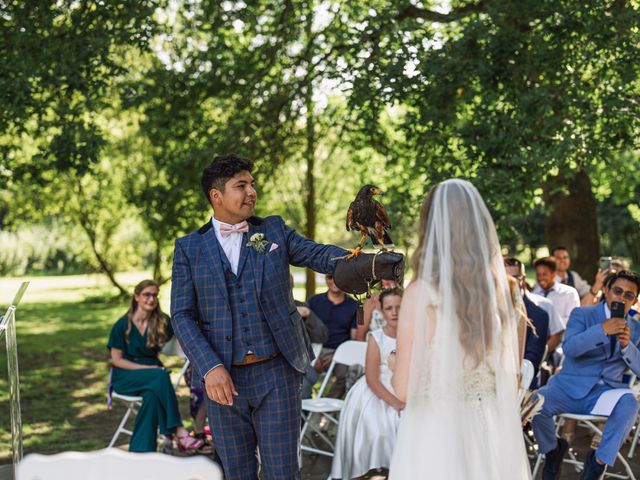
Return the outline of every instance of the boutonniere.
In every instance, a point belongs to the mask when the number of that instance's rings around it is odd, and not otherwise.
[[[259,253],[265,252],[265,248],[268,242],[265,238],[263,233],[254,233],[250,238],[246,245],[247,247],[251,247],[255,249]]]

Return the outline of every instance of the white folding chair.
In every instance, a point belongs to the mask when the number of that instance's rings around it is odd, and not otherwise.
[[[142,396],[133,396],[120,394],[114,390],[111,392],[111,377],[109,381],[110,387],[110,391],[108,395],[109,410],[111,406],[112,399],[116,399],[123,402],[127,408],[108,446],[109,449],[114,446],[118,438],[122,434],[133,436],[133,431],[125,427],[132,413],[136,415],[142,403]],[[175,355],[186,360],[185,361],[174,384],[174,389],[177,390],[184,376],[189,365],[189,361],[186,357],[175,337],[173,337],[170,341],[165,344],[161,351],[162,354],[169,355]]]
[[[18,464],[16,480],[108,480],[112,479],[127,480],[153,479],[158,480],[223,480],[221,468],[208,458],[201,455],[188,458],[165,455],[158,453],[139,453],[127,452],[117,449],[104,449],[92,452],[67,452],[51,455],[29,454]]]
[[[582,426],[588,429],[593,433],[601,437],[603,432],[597,425],[607,421],[608,416],[566,413],[557,416],[556,435],[559,436],[560,429],[566,420],[572,420],[576,421],[578,426]],[[621,479],[636,480],[636,477],[629,463],[619,450],[617,457],[627,474],[608,473],[606,465],[602,478],[616,478]],[[584,467],[584,462],[578,460],[572,449],[567,449],[568,458],[562,460],[566,463],[572,464],[578,472],[582,471]],[[538,471],[542,463],[543,454],[538,453],[532,474],[532,478],[535,478]],[[629,386],[635,389],[636,377],[632,373],[629,382]],[[633,454],[634,445],[632,442],[632,447],[629,452],[629,459]],[[638,433],[636,430],[636,438]]]
[[[316,398],[302,400],[302,411],[303,425],[300,438],[300,447],[301,451],[306,451],[331,457],[333,456],[334,443],[319,427],[312,422],[313,415],[317,414],[338,426],[338,421],[335,415],[340,412],[344,404],[344,400],[336,398],[327,397],[323,397],[326,388],[336,364],[341,364],[349,366],[356,365],[360,365],[364,366],[365,362],[367,345],[366,342],[356,341],[348,341],[341,344],[335,351],[330,365],[319,390]],[[310,427],[331,449],[329,450],[323,450],[303,443],[305,435]]]
[[[534,366],[531,361],[527,359],[523,359],[521,364],[520,377],[519,400],[520,404],[524,400],[525,396],[528,391],[535,374]]]
[[[320,343],[313,343],[311,344],[314,355],[314,359],[311,362],[311,366],[314,366],[320,355],[322,351],[323,345]]]
[[[557,436],[565,420],[572,420],[576,421],[578,425],[585,427],[592,431],[596,435],[602,435],[602,431],[597,424],[601,422],[606,422],[608,416],[574,414],[570,413],[557,415],[558,421],[556,429]],[[606,465],[602,478],[614,478],[630,480],[636,480],[636,477],[629,463],[619,451],[616,457],[621,463],[627,474],[608,473]],[[576,471],[581,472],[584,468],[584,462],[577,459],[575,453],[569,448],[567,451],[568,458],[564,458],[564,462],[574,465]],[[536,460],[532,474],[532,478],[535,478],[542,463],[543,454],[539,453]]]
[[[635,430],[630,448],[628,455],[629,458],[633,458],[637,446],[640,439],[640,413],[636,421]],[[634,373],[631,378],[630,384],[631,388],[637,392],[637,396],[640,398],[640,381]]]

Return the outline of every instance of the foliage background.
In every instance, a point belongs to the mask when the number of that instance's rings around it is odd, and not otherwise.
[[[255,160],[260,199],[258,215],[279,214],[302,233],[316,240],[350,246],[355,240],[343,230],[345,208],[363,183],[374,183],[386,190],[385,202],[394,223],[393,237],[400,249],[409,253],[415,241],[415,222],[422,198],[434,183],[452,176],[470,179],[479,188],[494,215],[505,249],[529,261],[546,247],[564,243],[571,251],[575,268],[590,279],[600,254],[613,254],[640,261],[638,241],[640,167],[639,136],[640,7],[637,1],[457,0],[449,2],[373,1],[360,4],[337,0],[272,0],[211,2],[203,0],[116,0],[108,2],[33,1],[0,3],[0,153],[0,274],[9,275],[43,272],[103,272],[123,296],[115,272],[144,268],[162,282],[169,280],[173,239],[203,224],[211,213],[198,187],[199,172],[216,154],[234,151]],[[306,291],[316,290],[311,276]]]

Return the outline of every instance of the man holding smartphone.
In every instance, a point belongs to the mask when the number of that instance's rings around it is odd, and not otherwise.
[[[573,310],[568,321],[563,347],[565,358],[562,370],[549,381],[538,393],[545,398],[544,406],[532,423],[541,452],[547,454],[542,479],[550,480],[559,478],[563,457],[568,447],[567,442],[555,435],[554,416],[563,413],[589,414],[602,394],[609,390],[628,386],[623,380],[623,374],[629,367],[636,375],[640,375],[640,323],[632,318],[627,322],[625,317],[637,299],[640,288],[640,277],[634,272],[623,270],[612,274],[604,288],[605,301],[594,306],[580,307]],[[633,394],[625,394],[619,398],[606,423],[598,450],[590,450],[585,463],[585,468],[580,478],[584,480],[599,479],[605,464],[612,466],[619,450],[634,424],[639,408],[638,402]]]

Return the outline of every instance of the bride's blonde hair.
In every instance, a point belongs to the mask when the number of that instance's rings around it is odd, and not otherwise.
[[[501,251],[491,246],[499,243],[491,241],[492,237],[497,238],[494,224],[489,214],[472,216],[476,213],[475,207],[487,208],[473,186],[471,190],[450,185],[446,189],[440,184],[431,188],[424,201],[420,216],[418,245],[412,257],[413,279],[425,279],[437,295],[440,285],[441,265],[438,264],[439,255],[434,253],[430,272],[423,272],[423,264],[429,239],[426,234],[431,230],[433,219],[432,211],[435,199],[440,195],[447,195],[439,200],[449,212],[450,251],[455,253],[451,259],[451,282],[454,306],[459,328],[459,340],[468,357],[476,364],[480,363],[494,346],[494,332],[493,325],[496,312],[502,324],[512,316],[509,311],[510,301],[506,276],[502,262]],[[485,281],[487,273],[491,275],[492,283]],[[489,252],[484,251],[481,245],[487,245]],[[496,265],[503,266],[501,271],[496,271]],[[479,198],[472,198],[475,194]]]

